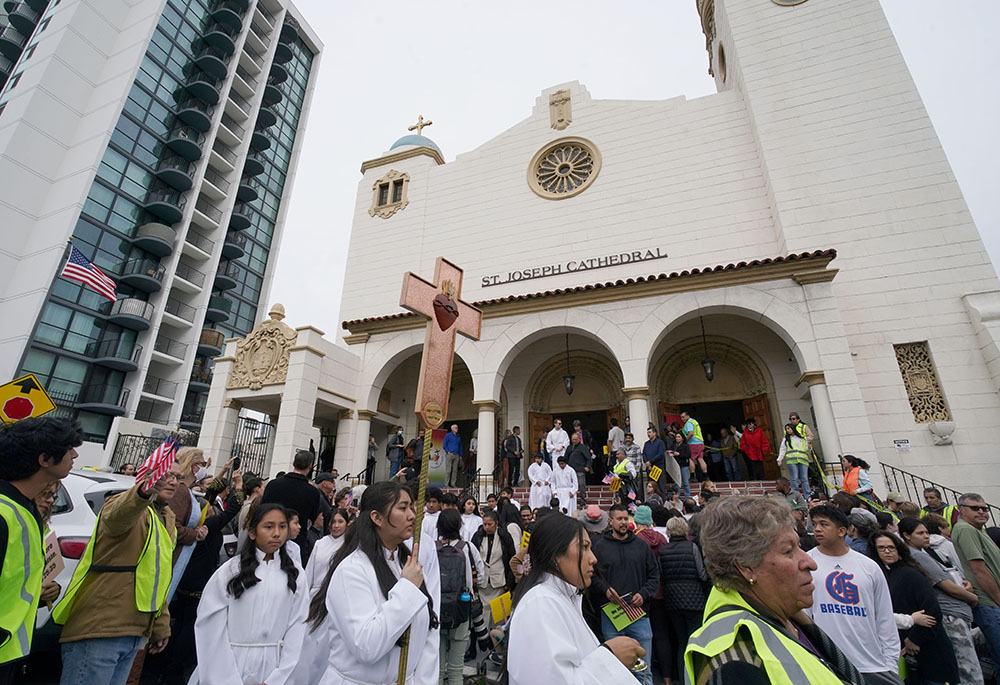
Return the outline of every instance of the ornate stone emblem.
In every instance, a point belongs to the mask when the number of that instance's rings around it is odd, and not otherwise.
[[[563,130],[567,128],[572,121],[571,96],[571,92],[567,89],[563,89],[550,94],[550,124],[552,129],[559,130]]]
[[[297,332],[281,320],[285,317],[285,310],[282,304],[274,304],[269,313],[269,319],[262,322],[245,338],[237,342],[234,366],[227,385],[227,389],[246,388],[259,391],[264,385],[285,383],[287,375],[290,349],[296,342]]]

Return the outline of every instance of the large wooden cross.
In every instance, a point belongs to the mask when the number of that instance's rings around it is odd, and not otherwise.
[[[408,271],[404,276],[400,305],[414,313],[428,318],[414,410],[426,430],[424,437],[413,533],[413,553],[417,554],[421,535],[433,429],[439,427],[447,417],[456,333],[478,341],[481,332],[482,311],[460,300],[463,271],[442,257],[436,259],[434,282],[429,282]],[[406,679],[409,639],[409,627],[403,637],[398,668],[397,683],[403,685]]]
[[[415,410],[426,429],[438,428],[447,417],[448,401],[451,382],[456,333],[478,341],[481,331],[482,311],[460,300],[463,270],[440,256],[436,262],[433,284],[408,271],[404,277],[400,305],[412,312],[428,318],[419,377]]]

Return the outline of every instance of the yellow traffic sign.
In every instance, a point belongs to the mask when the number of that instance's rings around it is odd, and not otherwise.
[[[40,416],[58,408],[47,394],[38,380],[33,374],[29,374],[0,386],[0,421],[6,424],[14,423],[25,418]]]

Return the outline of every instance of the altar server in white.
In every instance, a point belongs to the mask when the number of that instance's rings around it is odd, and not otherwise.
[[[533,458],[533,462],[528,469],[528,478],[531,485],[529,500],[529,505],[532,510],[541,507],[547,507],[552,497],[551,481],[552,477],[552,468],[544,462],[541,454],[536,453]]]
[[[290,676],[298,660],[305,633],[305,620],[308,608],[308,589],[303,570],[289,555],[284,546],[288,537],[288,517],[281,504],[261,504],[253,511],[248,528],[249,535],[238,555],[221,566],[208,581],[199,604],[195,628],[198,667],[190,682],[208,685],[240,685],[253,684],[282,685],[293,682]]]
[[[576,497],[578,489],[577,472],[567,466],[567,459],[564,455],[559,457],[551,478],[551,483],[559,500],[560,508],[565,510],[566,515],[574,516],[577,506]]]
[[[461,500],[460,509],[462,523],[461,532],[461,539],[470,542],[472,538],[482,525],[483,521],[478,508],[478,504],[476,498],[472,496],[466,496]]]
[[[637,681],[630,670],[645,653],[636,640],[621,635],[600,644],[582,617],[580,592],[590,585],[597,559],[590,548],[590,539],[578,519],[550,514],[536,522],[528,547],[531,569],[518,584],[513,600],[513,612],[508,633],[509,641],[507,664],[510,685],[633,685]]]
[[[322,585],[335,553],[343,544],[348,526],[349,514],[345,509],[333,509],[329,515],[328,535],[317,541],[314,546],[305,570],[309,588],[310,599]]]
[[[397,682],[401,637],[410,628],[406,683],[418,683],[422,659],[431,658],[426,648],[430,631],[437,629],[438,621],[424,582],[422,564],[404,543],[412,535],[415,517],[410,493],[397,482],[379,482],[369,487],[363,495],[358,519],[349,527],[344,544],[334,557],[325,582],[311,602],[308,621],[311,629],[327,628],[329,644],[327,667],[320,681],[323,685],[350,685],[358,682],[373,685],[390,685]]]

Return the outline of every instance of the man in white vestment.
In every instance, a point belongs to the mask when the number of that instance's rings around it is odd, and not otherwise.
[[[556,496],[559,500],[560,508],[564,510],[567,515],[574,516],[577,506],[576,498],[578,489],[577,472],[568,467],[566,455],[561,455],[557,461],[557,467],[553,470],[552,481]]]
[[[565,454],[570,442],[569,436],[563,428],[561,419],[555,418],[553,427],[546,436],[545,441],[546,450],[552,459],[553,469],[558,457]]]

